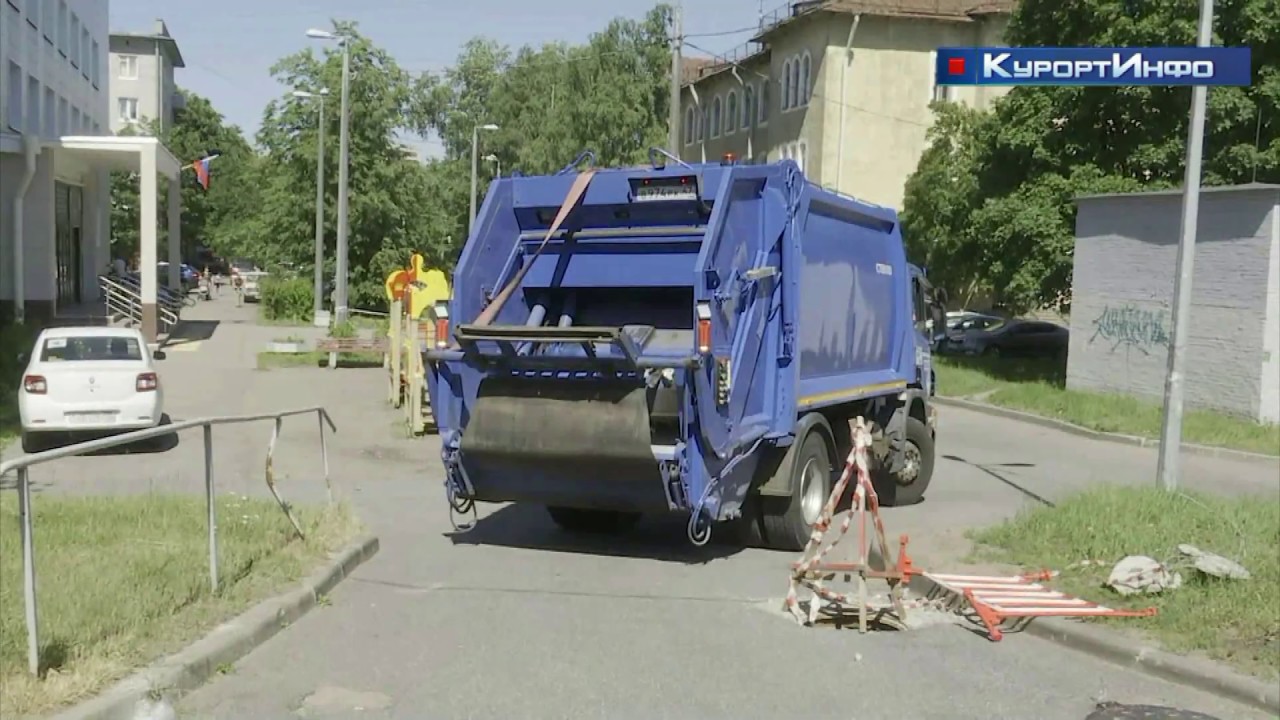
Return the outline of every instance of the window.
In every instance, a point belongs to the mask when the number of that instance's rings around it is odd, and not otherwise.
[[[57,29],[57,47],[60,53],[63,57],[67,57],[68,35],[68,10],[66,0],[60,0],[58,8]]]
[[[58,103],[58,135],[61,136],[69,134],[69,109],[67,100],[59,96]]]
[[[26,21],[32,28],[36,28],[40,14],[40,0],[26,0]]]
[[[37,78],[29,75],[27,85],[26,132],[35,135],[40,133],[40,101],[41,85]]]
[[[791,86],[787,88],[787,108],[799,108],[800,104],[800,59],[796,58],[791,64]]]
[[[138,122],[138,98],[122,97],[118,99],[119,120],[126,122]]]
[[[747,85],[744,91],[744,97],[742,118],[741,125],[743,129],[750,128],[755,117],[755,93],[753,85]]]
[[[91,54],[91,45],[89,32],[86,28],[82,28],[81,35],[80,51],[81,55],[81,62],[80,66],[82,77],[87,81],[90,77],[90,70],[93,57]]]
[[[738,120],[738,96],[736,91],[730,91],[728,95],[726,111],[726,134],[732,134],[736,132]]]
[[[45,88],[44,92],[43,113],[43,130],[42,134],[46,137],[51,138],[55,137],[57,133],[56,114],[56,102],[54,91],[50,88]]]
[[[95,335],[89,336],[51,337],[44,342],[40,358],[41,362],[59,361],[66,362],[82,361],[87,362],[125,361],[140,362],[143,358],[141,346],[135,337]]]
[[[138,75],[138,66],[137,57],[133,55],[120,55],[119,60],[118,77],[122,79],[137,79]]]
[[[713,102],[712,108],[710,136],[713,138],[719,137],[722,130],[722,101],[721,97],[717,95]]]
[[[69,134],[79,134],[81,130],[81,114],[79,108],[72,108],[71,113],[70,129]]]
[[[807,143],[804,141],[800,141],[796,147],[794,158],[802,174],[805,170],[807,151]]]
[[[936,77],[937,55],[936,51],[930,51],[930,65],[928,70],[930,77],[930,88],[927,102],[942,101],[950,101],[952,98],[952,87],[945,85],[939,85],[936,81]]]
[[[10,60],[8,70],[7,103],[8,101],[6,122],[8,127],[15,131],[21,131],[23,120],[23,86],[24,76],[20,66]]]
[[[55,14],[53,0],[45,0],[42,6],[41,20],[41,28],[44,39],[51,45],[54,43]]]
[[[763,126],[767,125],[770,108],[771,84],[769,79],[766,78],[761,81],[760,85],[758,105],[758,125]]]
[[[90,77],[94,87],[98,89],[101,75],[100,60],[100,46],[95,39],[91,44],[92,51],[91,66],[91,73]]]
[[[790,103],[793,96],[791,80],[791,71],[792,65],[790,59],[783,64],[782,83],[782,95],[781,102],[783,111],[791,107]]]
[[[696,112],[694,107],[688,107],[685,112],[683,129],[684,145],[691,145],[694,141],[694,132],[695,116]]]
[[[799,105],[807,105],[810,99],[812,86],[811,79],[811,55],[806,51],[801,62],[799,89]]]
[[[698,140],[702,141],[706,138],[707,134],[709,119],[709,114],[706,108],[703,108],[700,113],[698,132]]]
[[[72,12],[71,16],[68,43],[68,53],[70,60],[72,66],[78,69],[80,65],[81,55],[80,49],[81,31],[79,17]]]

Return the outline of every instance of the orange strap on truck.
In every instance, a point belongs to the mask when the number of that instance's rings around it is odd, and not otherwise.
[[[473,324],[477,326],[485,326],[490,325],[511,295],[520,284],[533,263],[545,248],[550,240],[560,228],[567,216],[583,197],[590,182],[595,173],[595,169],[587,169],[576,177],[554,220],[542,241],[533,254],[523,263],[522,267],[483,310]]]

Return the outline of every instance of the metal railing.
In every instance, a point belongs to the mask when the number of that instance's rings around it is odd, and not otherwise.
[[[39,642],[34,549],[33,517],[29,468],[52,461],[156,438],[198,427],[203,429],[205,496],[207,507],[209,565],[211,592],[217,592],[219,586],[217,520],[213,466],[212,426],[240,424],[265,420],[274,420],[265,463],[265,483],[300,538],[305,537],[301,525],[276,487],[273,466],[274,452],[284,418],[315,413],[317,417],[324,478],[328,502],[333,504],[333,492],[329,472],[326,437],[326,424],[331,432],[336,432],[336,427],[325,409],[321,405],[282,412],[194,419],[75,444],[38,453],[23,455],[0,463],[0,478],[14,471],[17,477],[24,581],[24,600],[26,619],[29,671],[39,677]]]
[[[127,319],[136,325],[141,325],[141,291],[137,283],[127,278],[100,276],[99,283],[108,315]],[[177,324],[179,315],[184,303],[173,291],[163,287],[157,287],[157,313],[162,329],[167,330]]]

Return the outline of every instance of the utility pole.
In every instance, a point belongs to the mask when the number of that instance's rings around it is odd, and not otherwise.
[[[1197,232],[1203,139],[1206,108],[1207,86],[1197,84],[1193,89],[1191,114],[1186,159],[1180,240],[1177,255],[1177,274],[1175,278],[1172,323],[1164,397],[1164,408],[1158,468],[1158,482],[1166,490],[1176,490],[1180,476],[1180,454],[1185,384],[1186,348],[1193,280],[1195,245]],[[1198,47],[1211,46],[1214,9],[1212,0],[1200,0]]]
[[[681,97],[682,48],[683,38],[682,13],[682,2],[677,2],[673,8],[671,46],[671,92],[669,118],[669,151],[673,156],[680,157]]]
[[[342,66],[340,112],[340,148],[338,188],[337,247],[336,254],[337,296],[335,304],[336,323],[344,323],[348,317],[348,250],[349,216],[348,206],[349,144],[350,41],[350,36],[345,36],[342,40]]]

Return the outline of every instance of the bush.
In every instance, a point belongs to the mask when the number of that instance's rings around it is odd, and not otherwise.
[[[269,320],[309,323],[313,317],[313,287],[311,282],[304,278],[297,277],[279,278],[269,276],[263,279],[261,291],[261,302],[265,316]]]
[[[41,326],[34,324],[17,324],[0,322],[0,445],[2,445],[8,430],[17,425],[17,393],[26,364],[20,355],[30,353]]]

